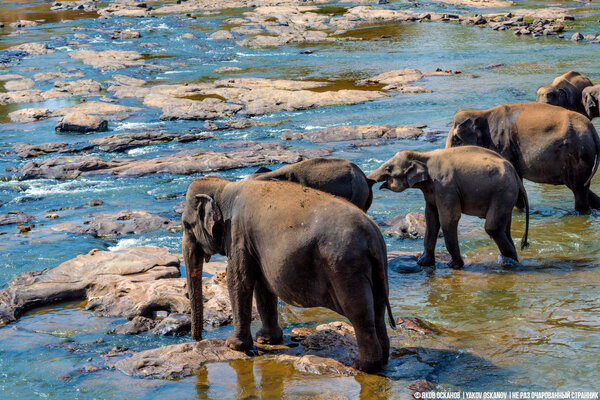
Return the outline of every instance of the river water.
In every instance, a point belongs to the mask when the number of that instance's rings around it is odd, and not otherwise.
[[[426,124],[430,130],[443,132],[433,141],[396,141],[384,146],[350,148],[347,143],[326,144],[335,147],[334,156],[348,158],[368,173],[400,149],[428,150],[443,147],[452,116],[460,107],[485,108],[504,103],[535,101],[535,89],[572,68],[600,83],[599,45],[573,43],[569,39],[520,37],[486,28],[433,22],[374,25],[348,34],[365,40],[335,43],[292,45],[263,49],[251,49],[206,39],[227,19],[247,10],[234,10],[193,18],[171,15],[148,18],[116,18],[99,21],[92,12],[51,12],[47,2],[1,0],[0,22],[8,23],[20,19],[46,19],[45,23],[14,36],[12,28],[0,29],[0,49],[26,42],[43,42],[59,50],[55,53],[24,59],[4,72],[26,75],[75,67],[100,83],[109,80],[114,72],[101,72],[68,57],[74,27],[135,30],[142,33],[143,40],[116,40],[91,32],[87,50],[122,49],[141,51],[156,64],[172,67],[172,71],[124,70],[116,71],[157,83],[195,82],[213,79],[216,67],[233,66],[244,68],[234,76],[337,81],[358,79],[401,68],[417,68],[425,72],[438,68],[462,71],[459,76],[428,78],[416,84],[431,89],[431,93],[394,95],[360,105],[328,107],[260,116],[261,120],[287,120],[283,125],[219,132],[217,139],[187,144],[175,142],[135,149],[115,157],[152,158],[174,149],[209,147],[221,141],[247,139],[278,143],[283,130],[301,131],[347,124]],[[597,390],[600,379],[600,211],[585,215],[575,214],[571,192],[564,188],[525,182],[531,208],[530,247],[520,253],[523,266],[507,272],[497,264],[498,251],[484,231],[481,219],[462,216],[458,234],[466,265],[463,271],[449,270],[442,265],[433,273],[402,274],[390,270],[391,303],[395,316],[418,316],[436,326],[445,338],[505,372],[502,383],[467,381],[454,386],[464,389]],[[186,341],[191,338],[160,338],[149,335],[125,337],[104,334],[123,319],[97,318],[75,303],[33,311],[0,331],[0,390],[3,398],[148,398],[162,396],[190,398],[308,398],[328,391],[352,398],[405,398],[407,389],[376,376],[345,378],[303,374],[270,361],[247,361],[208,365],[195,376],[181,381],[139,380],[109,369],[64,380],[59,378],[117,345],[139,350]],[[7,284],[16,274],[55,266],[92,249],[115,249],[139,245],[164,247],[179,253],[181,234],[161,231],[115,238],[95,238],[49,231],[52,221],[43,221],[47,209],[79,206],[96,197],[105,203],[92,211],[140,209],[175,219],[179,218],[174,210],[191,180],[197,176],[160,175],[138,178],[89,177],[69,181],[4,179],[0,184],[0,213],[18,209],[36,217],[36,232],[19,236],[14,225],[0,226],[0,283]],[[182,133],[201,126],[197,121],[159,121],[159,109],[146,108],[124,121],[111,123],[111,132],[83,136],[59,134],[54,131],[55,119],[26,124],[7,123],[6,114],[18,108],[39,107],[56,108],[77,103],[77,97],[32,104],[0,106],[0,175],[12,176],[3,170],[25,164],[9,148],[18,143],[75,142],[133,130],[154,129]],[[377,190],[369,216],[385,218],[424,210],[422,195],[416,190],[400,194]],[[518,7],[550,5],[578,7],[576,26],[583,34],[597,31],[600,12],[593,4],[562,2],[519,2]],[[470,10],[431,2],[415,3],[392,2],[389,7],[422,10]],[[386,237],[389,250],[420,251],[423,240]],[[341,318],[330,312],[318,309],[307,313],[307,326]],[[62,212],[59,222],[80,222],[91,210],[87,207]],[[514,212],[512,234],[519,239],[524,231],[524,214]],[[251,173],[256,168],[244,168],[218,174],[236,180]],[[231,329],[227,327],[207,332],[209,337],[225,337]],[[194,32],[194,42],[179,37],[186,32]],[[139,105],[136,99],[122,99],[119,104]],[[595,178],[591,188],[600,193],[600,178]],[[142,42],[155,43],[155,48],[140,48]],[[489,64],[503,64],[495,69],[483,69]],[[29,67],[38,68],[30,72],[17,71]],[[68,352],[69,343],[78,343]]]

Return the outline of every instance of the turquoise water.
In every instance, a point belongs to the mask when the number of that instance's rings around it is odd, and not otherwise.
[[[352,160],[368,173],[400,149],[428,150],[443,147],[453,113],[462,107],[485,108],[500,104],[535,100],[535,90],[567,70],[576,69],[600,83],[599,45],[572,43],[569,39],[516,37],[512,33],[446,23],[395,23],[392,38],[373,40],[390,30],[390,24],[374,25],[362,41],[302,45],[253,50],[206,39],[237,11],[195,18],[171,15],[148,18],[117,18],[102,21],[87,13],[56,14],[48,11],[47,3],[0,1],[0,21],[44,18],[49,21],[16,36],[10,28],[0,29],[0,48],[33,41],[44,42],[58,50],[52,54],[25,59],[1,73],[17,73],[25,76],[76,67],[88,77],[105,83],[115,72],[161,83],[191,82],[222,77],[212,70],[228,65],[245,69],[233,76],[322,80],[361,79],[399,68],[459,70],[460,76],[427,78],[415,84],[433,90],[422,94],[397,94],[360,105],[328,107],[264,115],[261,120],[289,120],[280,126],[217,132],[217,139],[186,144],[175,142],[131,150],[126,154],[99,154],[103,157],[152,158],[174,149],[211,148],[222,141],[246,139],[277,143],[283,130],[299,131],[348,124],[426,124],[429,130],[442,132],[435,141],[397,141],[381,146],[352,149],[345,143],[333,143],[334,155]],[[443,328],[444,335],[469,351],[508,371],[510,385],[533,389],[594,390],[600,377],[600,268],[600,212],[580,216],[574,212],[571,192],[564,188],[526,182],[532,212],[529,248],[520,253],[524,267],[515,271],[503,271],[496,262],[498,252],[477,218],[462,217],[459,240],[467,265],[463,271],[438,270],[432,274],[390,274],[391,300],[395,316],[417,316]],[[401,389],[364,378],[330,378],[298,373],[265,362],[211,365],[194,377],[177,382],[133,379],[110,369],[65,380],[58,379],[117,345],[139,350],[185,341],[191,338],[158,338],[151,335],[124,337],[104,334],[123,319],[98,318],[74,305],[54,307],[30,314],[0,331],[0,389],[7,398],[137,398],[167,396],[210,398],[261,396],[307,397],[332,390],[351,397],[378,393],[395,399]],[[79,222],[89,213],[125,209],[141,209],[178,220],[175,210],[193,176],[163,175],[135,178],[90,177],[66,181],[41,180],[0,182],[0,213],[18,209],[36,217],[34,233],[19,235],[14,225],[0,226],[0,283],[8,283],[15,275],[56,265],[92,249],[112,249],[135,245],[160,246],[179,253],[181,234],[162,231],[116,238],[93,238],[50,231],[54,223]],[[133,130],[156,129],[183,134],[202,125],[193,121],[159,121],[159,109],[146,108],[123,122],[111,122],[111,131],[82,136],[55,133],[56,119],[27,124],[0,123],[0,175],[11,176],[5,169],[24,165],[10,149],[15,143],[76,142]],[[67,56],[75,27],[137,30],[143,39],[123,42],[95,32],[84,32],[93,38],[85,41],[91,50],[119,49],[136,50],[154,57],[151,62],[173,68],[166,72],[131,69],[101,72]],[[370,216],[382,218],[424,210],[421,192],[376,191]],[[556,5],[582,8],[575,23],[582,34],[596,31],[600,11],[585,4],[557,1]],[[0,120],[16,108],[39,107],[56,108],[72,104],[74,100],[59,99],[40,104],[0,105]],[[81,206],[92,198],[103,199],[103,207],[62,210],[57,221],[44,220],[49,208]],[[389,250],[421,251],[423,241],[387,239]],[[394,1],[389,7],[422,10],[451,10],[457,8],[428,2],[419,5]],[[522,237],[524,215],[514,212],[513,237]],[[308,315],[314,323],[335,318],[331,313],[319,309]],[[254,171],[252,167],[218,173],[235,180]],[[229,327],[209,332],[209,336],[226,337]],[[137,99],[119,99],[119,104],[140,106]],[[195,40],[179,39],[185,32],[194,32]],[[521,5],[534,8],[548,2],[528,2]],[[591,188],[600,193],[600,181],[596,177]],[[500,62],[503,66],[487,70],[482,67]],[[304,141],[292,144],[307,147],[316,146]],[[157,45],[151,48],[139,47],[148,41]],[[37,67],[36,71],[18,72],[26,67]],[[52,82],[35,88],[50,89]],[[61,18],[78,18],[68,22],[59,22]],[[300,54],[308,48],[313,54]]]

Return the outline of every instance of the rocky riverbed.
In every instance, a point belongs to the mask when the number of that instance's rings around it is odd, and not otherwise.
[[[400,149],[426,151],[442,147],[455,110],[535,100],[535,90],[568,70],[578,70],[600,84],[597,50],[600,11],[592,4],[576,1],[555,2],[446,0],[423,2],[257,0],[117,1],[70,0],[57,2],[1,2],[0,7],[0,253],[0,345],[1,391],[11,397],[141,398],[157,396],[215,398],[407,398],[414,392],[432,390],[594,390],[597,334],[599,239],[600,214],[578,215],[571,209],[572,196],[565,188],[526,183],[531,209],[530,248],[519,253],[523,266],[510,272],[497,265],[497,249],[476,217],[462,217],[459,230],[461,248],[467,264],[463,271],[449,271],[442,236],[438,240],[436,268],[420,268],[416,263],[424,235],[423,199],[416,190],[398,194],[376,189],[369,215],[379,224],[389,249],[390,300],[400,328],[389,331],[393,348],[389,367],[378,376],[359,373],[351,367],[357,351],[352,328],[338,315],[324,309],[302,309],[280,303],[279,312],[285,335],[284,346],[259,346],[247,355],[224,348],[222,340],[232,332],[231,307],[225,286],[226,259],[217,258],[204,266],[204,341],[191,341],[189,307],[181,264],[181,206],[188,183],[196,177],[211,173],[233,180],[245,178],[261,166],[272,168],[313,157],[328,156],[348,158],[368,173]],[[512,237],[522,236],[525,216],[514,211]]]

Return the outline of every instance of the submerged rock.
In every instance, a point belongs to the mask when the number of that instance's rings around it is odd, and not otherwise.
[[[0,225],[18,224],[22,224],[30,222],[35,218],[30,215],[24,213],[20,211],[10,211],[5,214],[0,214]]]
[[[156,325],[156,321],[146,317],[140,316],[135,316],[132,320],[117,326],[107,333],[112,334],[137,334],[141,333],[146,332],[151,329]]]

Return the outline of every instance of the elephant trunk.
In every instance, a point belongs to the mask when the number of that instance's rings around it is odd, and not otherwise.
[[[184,232],[182,246],[188,294],[191,304],[191,320],[192,318],[191,330],[192,338],[197,341],[202,340],[203,320],[203,311],[202,278],[204,258],[204,254],[202,249],[193,238],[193,234]]]

